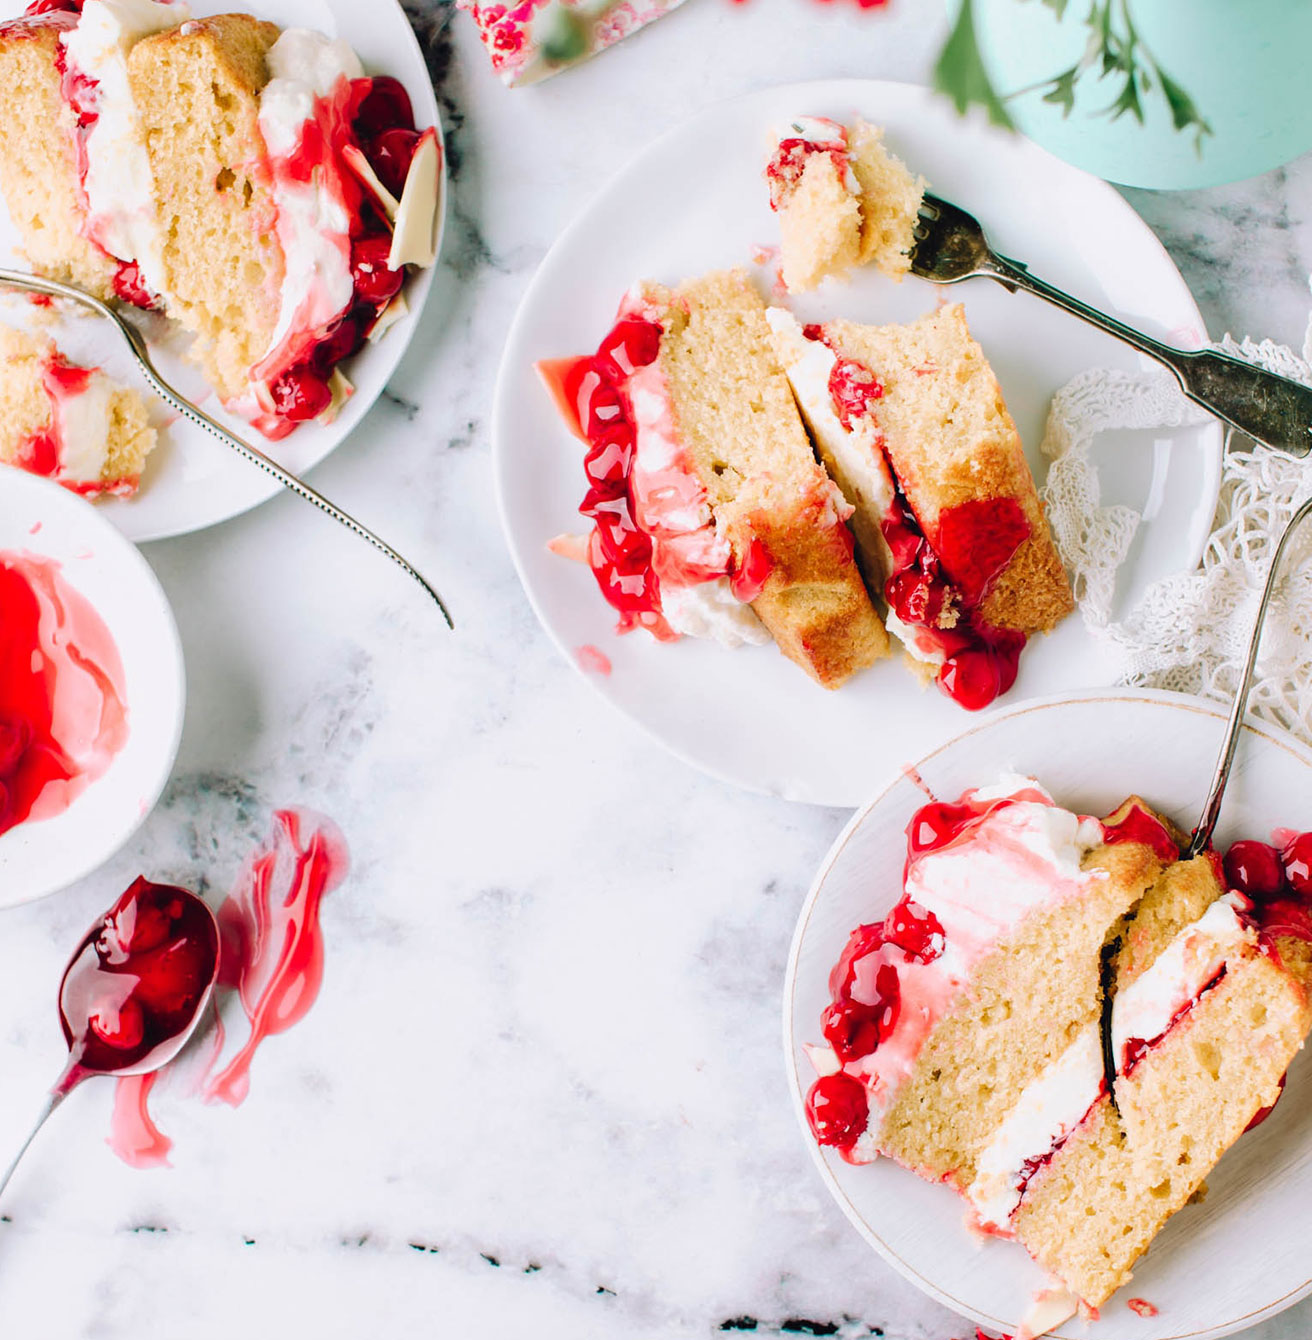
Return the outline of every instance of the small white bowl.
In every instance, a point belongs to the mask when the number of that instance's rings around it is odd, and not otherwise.
[[[22,822],[0,835],[0,906],[15,905],[62,889],[96,869],[123,846],[157,802],[177,756],[185,708],[185,672],[179,635],[168,601],[152,570],[132,545],[89,503],[56,484],[14,468],[0,467],[0,551],[25,551],[59,561],[63,577],[94,606],[116,642],[123,664],[129,728],[128,740],[107,769],[62,814],[45,820]]]

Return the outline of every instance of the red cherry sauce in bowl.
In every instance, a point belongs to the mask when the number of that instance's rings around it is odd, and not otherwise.
[[[176,1054],[208,1000],[218,969],[219,935],[214,915],[198,897],[183,888],[156,884],[139,877],[84,937],[65,970],[59,993],[61,1023],[70,1051],[70,1065],[55,1090],[65,1093],[90,1074],[144,1073],[161,1067]]]

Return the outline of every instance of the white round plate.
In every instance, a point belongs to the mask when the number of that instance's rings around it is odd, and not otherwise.
[[[643,633],[616,636],[614,616],[586,567],[549,554],[545,543],[557,533],[587,529],[577,510],[585,489],[581,446],[563,425],[532,367],[537,359],[592,352],[609,328],[622,293],[641,276],[671,282],[719,267],[749,266],[754,246],[778,243],[762,172],[770,151],[769,131],[799,113],[865,118],[886,128],[888,145],[943,195],[978,213],[998,247],[1065,289],[1159,336],[1185,341],[1202,337],[1203,322],[1185,285],[1155,236],[1111,187],[1058,161],[1026,140],[958,119],[949,105],[923,88],[870,81],[831,81],[765,90],[709,109],[642,151],[559,238],[529,288],[506,345],[494,407],[493,440],[504,525],[521,578],[540,619],[566,655],[577,663],[580,647],[595,646],[614,664],[610,676],[589,675],[600,692],[682,757],[722,779],[792,799],[850,807],[858,804],[896,761],[950,737],[970,722],[963,711],[891,658],[832,694],[821,690],[771,646],[731,652],[692,638],[662,646]],[[803,319],[907,320],[932,308],[941,295],[960,301],[996,371],[1039,480],[1045,475],[1038,451],[1050,398],[1070,377],[1091,366],[1139,367],[1138,354],[1055,309],[983,279],[941,290],[914,278],[897,285],[872,271],[792,303]],[[1195,565],[1205,544],[1218,488],[1222,432],[1211,424],[1175,431],[1125,434],[1099,444],[1105,503],[1127,503],[1146,515],[1119,587],[1131,601],[1154,579]],[[1027,649],[1012,700],[1111,683],[1116,676],[1106,656],[1074,618]],[[756,270],[767,293],[774,271]]]
[[[789,958],[784,997],[784,1047],[795,1109],[826,1186],[861,1233],[904,1276],[945,1305],[989,1327],[1014,1334],[1037,1291],[1051,1283],[1018,1244],[974,1237],[963,1225],[964,1202],[946,1187],[928,1184],[886,1159],[858,1168],[816,1145],[806,1127],[803,1102],[814,1076],[801,1044],[819,1041],[829,971],[854,926],[882,918],[901,894],[906,823],[926,798],[906,771],[855,815],[826,857],[803,907]],[[1312,1234],[1312,1067],[1304,1053],[1291,1069],[1286,1093],[1267,1122],[1234,1145],[1207,1179],[1207,1198],[1178,1212],[1134,1269],[1133,1281],[1105,1304],[1098,1323],[1069,1322],[1053,1334],[1095,1340],[1192,1340],[1227,1335],[1275,1314],[1312,1291],[1312,1270],[1305,1245]],[[914,768],[934,796],[956,799],[966,788],[991,782],[1004,768],[1035,776],[1063,806],[1097,816],[1136,791],[1189,831],[1198,820],[1224,730],[1224,711],[1181,695],[1124,689],[1083,697],[1046,699],[994,715],[920,758]],[[1269,838],[1273,827],[1312,828],[1312,753],[1281,732],[1252,721],[1242,738],[1215,840],[1221,851],[1240,837]],[[1156,1306],[1157,1316],[1140,1317],[1126,1305],[1132,1296]]]
[[[175,419],[161,429],[159,443],[149,459],[137,497],[105,500],[96,505],[128,538],[140,542],[188,533],[227,520],[274,496],[282,487],[267,473],[247,463],[209,433],[185,420]],[[286,27],[304,26],[349,41],[369,73],[392,75],[402,82],[411,97],[418,126],[435,125],[441,142],[442,130],[431,82],[416,37],[398,2],[366,3],[355,0],[259,0],[253,5],[224,5],[215,0],[190,0],[193,13],[200,15],[243,10]],[[184,394],[204,398],[201,406],[221,423],[299,475],[318,464],[347,437],[377,400],[404,354],[425,305],[434,276],[431,269],[412,276],[404,292],[411,311],[376,344],[368,344],[344,365],[356,391],[331,427],[308,422],[279,443],[270,443],[246,422],[224,412],[194,369],[165,353],[160,368]],[[120,339],[93,317],[61,314],[57,325],[45,329],[72,358],[96,363],[124,383],[145,386]],[[0,199],[0,257],[26,269],[26,263],[15,252],[18,239]],[[439,200],[439,248],[446,207],[445,143]],[[0,0],[0,19],[22,13],[22,0]],[[28,305],[8,303],[0,318],[11,321]]]
[[[93,871],[117,852],[147,816],[160,796],[176,757],[184,718],[185,678],[181,643],[170,606],[152,570],[134,547],[92,505],[58,485],[11,468],[0,468],[0,551],[28,551],[60,562],[63,577],[94,606],[117,644],[123,663],[129,738],[108,769],[58,817],[21,823],[0,835],[0,906],[11,906],[61,889]]]

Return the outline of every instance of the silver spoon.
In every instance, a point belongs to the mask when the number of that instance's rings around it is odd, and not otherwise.
[[[60,1017],[70,1049],[68,1061],[27,1137],[0,1179],[2,1194],[37,1133],[73,1089],[86,1079],[99,1075],[121,1078],[153,1073],[172,1061],[191,1038],[210,1001],[219,971],[220,935],[213,913],[199,897],[179,887],[155,885],[142,879],[135,882],[83,938],[66,967],[60,986]],[[152,1003],[144,1007],[134,999],[154,964],[154,972],[173,975],[181,992],[171,1010],[167,996],[162,1004],[157,980]]]
[[[124,338],[147,380],[156,392],[179,413],[235,450],[247,460],[275,477],[285,488],[314,505],[388,557],[418,582],[438,606],[449,627],[454,626],[449,612],[442,598],[419,571],[386,542],[266,454],[222,426],[164,380],[151,361],[146,342],[140,331],[107,304],[78,288],[26,272],[0,268],[0,283],[20,290],[65,299],[81,305],[111,322]]]
[[[1277,546],[1269,569],[1250,640],[1245,667],[1234,701],[1212,783],[1200,820],[1185,854],[1186,859],[1194,858],[1208,847],[1218,820],[1223,798],[1236,752],[1242,723],[1256,663],[1265,618],[1271,602],[1286,549],[1296,529],[1312,511],[1312,498],[1308,498],[1293,514]]]

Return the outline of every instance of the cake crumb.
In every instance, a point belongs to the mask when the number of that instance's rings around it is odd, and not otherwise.
[[[1127,1306],[1140,1317],[1149,1318],[1157,1316],[1160,1311],[1157,1307],[1143,1298],[1135,1297],[1127,1300]]]

